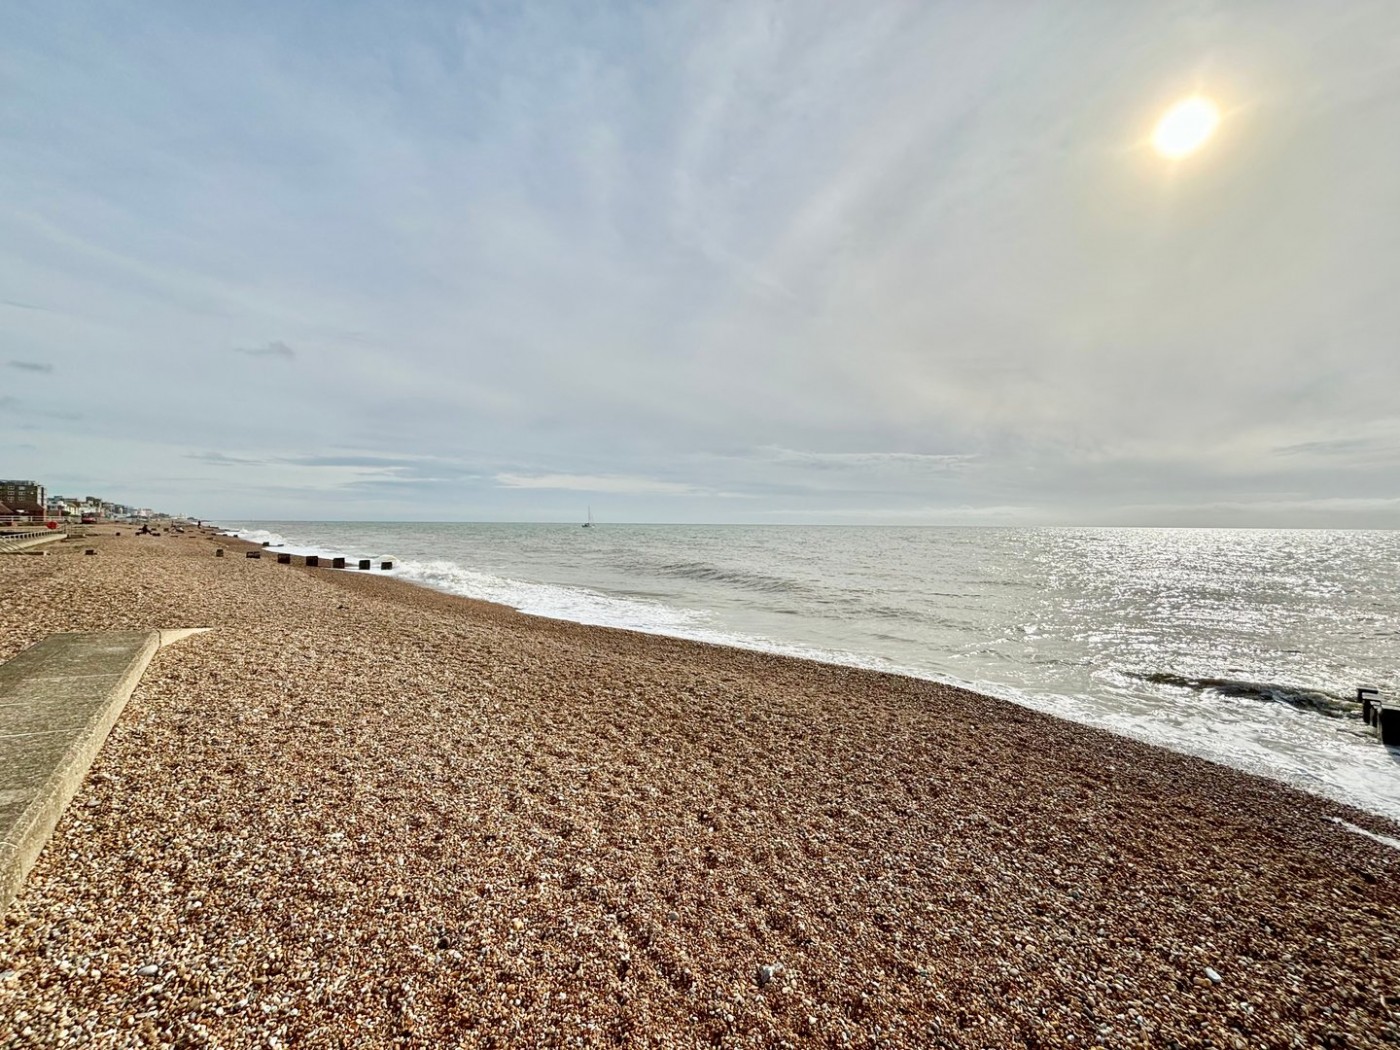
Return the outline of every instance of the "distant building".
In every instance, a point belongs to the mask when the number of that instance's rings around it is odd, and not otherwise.
[[[0,503],[8,507],[10,515],[44,520],[46,516],[45,499],[45,487],[33,481],[7,480],[0,480]]]
[[[35,503],[41,506],[45,503],[45,487],[33,481],[0,480],[0,502],[4,502],[12,507],[17,503]]]

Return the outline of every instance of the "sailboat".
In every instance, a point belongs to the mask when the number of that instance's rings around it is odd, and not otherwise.
[[[594,524],[591,512],[591,505],[589,505],[587,513],[587,521],[581,526],[584,528],[590,528],[594,526]]]

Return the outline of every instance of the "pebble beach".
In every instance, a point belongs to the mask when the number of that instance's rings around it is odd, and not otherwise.
[[[0,1047],[1060,1047],[1392,1047],[1400,1044],[1400,851],[1396,824],[1265,780],[929,681],[534,617],[367,574],[244,558],[245,543],[194,531],[151,537],[101,534],[0,560],[0,660],[57,631],[211,627],[158,653],[0,928]]]

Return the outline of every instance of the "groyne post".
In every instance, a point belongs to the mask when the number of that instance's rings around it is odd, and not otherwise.
[[[361,559],[358,563],[359,570],[369,570],[371,567],[371,561],[368,559]]]
[[[311,555],[305,557],[304,563],[306,567],[319,567],[319,556]]]
[[[291,564],[291,555],[288,553],[278,553],[277,558],[278,564]]]
[[[1363,723],[1368,726],[1373,724],[1379,693],[1377,689],[1369,687],[1358,687],[1356,692],[1358,701],[1362,704]]]
[[[1392,706],[1382,706],[1377,712],[1377,717],[1382,745],[1391,747],[1400,747],[1400,707]]]

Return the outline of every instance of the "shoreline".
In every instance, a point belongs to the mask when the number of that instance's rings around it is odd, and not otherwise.
[[[992,681],[976,681],[837,648],[822,649],[818,644],[743,635],[722,627],[712,632],[662,626],[639,627],[579,618],[568,612],[540,612],[463,593],[429,579],[396,575],[391,578],[409,586],[511,609],[525,615],[653,637],[683,640],[726,649],[765,653],[803,661],[911,678],[1007,703],[1063,721],[1228,768],[1363,812],[1400,827],[1400,800],[1389,794],[1369,792],[1364,772],[1374,763],[1387,772],[1384,748],[1376,748],[1375,733],[1362,734],[1359,704],[1354,704],[1356,735],[1372,737],[1359,744],[1363,753],[1355,755],[1329,754],[1337,768],[1351,771],[1350,780],[1329,768],[1320,776],[1299,759],[1281,759],[1277,751],[1267,751],[1267,756],[1213,747],[1199,736],[1162,734],[1158,726],[1172,714],[1164,709],[1155,723],[1114,722],[1091,703],[1075,712],[1071,694],[1068,712],[1064,693],[1038,693]],[[315,553],[328,565],[331,556],[345,556],[352,566],[359,556],[349,552],[360,548],[285,543],[262,551],[291,553],[296,560]],[[226,538],[259,550],[261,544],[227,531]],[[245,531],[286,540],[277,533],[256,528]],[[413,564],[411,559],[395,559],[400,570]],[[570,589],[579,585],[540,583]],[[674,606],[689,612],[689,606]]]
[[[1366,834],[1400,835],[1400,821],[1337,799],[1311,792],[1295,784],[1192,753],[1177,750],[1090,723],[1077,721],[1014,699],[979,690],[975,685],[901,670],[886,670],[773,650],[615,626],[589,623],[522,611],[502,603],[457,594],[427,584],[348,569],[321,569],[332,584],[394,600],[395,590],[402,588],[401,600],[412,603],[421,591],[440,596],[449,603],[462,602],[495,610],[497,614],[625,636],[644,644],[656,639],[719,654],[744,654],[846,673],[872,676],[877,682],[886,679],[912,687],[929,686],[956,693],[963,702],[978,705],[1003,705],[1003,716],[1025,711],[1060,726],[1096,736],[1103,746],[1125,745],[1159,751],[1189,763],[1200,763],[1210,769],[1263,782],[1269,790],[1277,789],[1362,818]],[[250,549],[274,550],[233,537]],[[981,722],[995,722],[995,712],[990,710]]]
[[[0,657],[54,630],[207,623],[216,629],[157,657],[7,918],[0,941],[0,1036],[37,1046],[65,1011],[88,1036],[185,1038],[192,1045],[415,1045],[642,1041],[689,1047],[720,1040],[772,1044],[1011,1045],[1081,1041],[1260,1045],[1346,1034],[1352,1046],[1385,1045],[1400,1029],[1384,997],[1400,990],[1398,852],[1332,823],[1335,818],[1393,837],[1395,823],[1278,783],[928,680],[541,617],[351,570],[304,570],[241,557],[235,538],[220,539],[233,557],[214,560],[208,536],[95,538],[99,555],[1,559]]]

